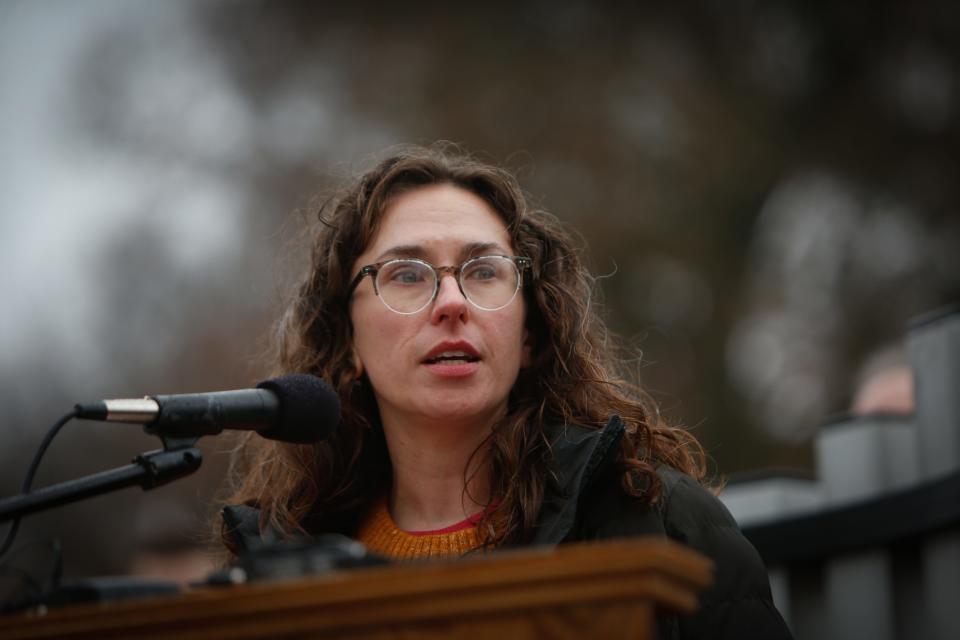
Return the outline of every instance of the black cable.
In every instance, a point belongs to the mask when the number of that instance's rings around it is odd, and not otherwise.
[[[51,550],[54,556],[54,565],[51,570],[51,588],[58,588],[62,580],[63,570],[63,555],[60,540],[55,538],[56,539],[51,540]]]
[[[62,417],[50,428],[32,460],[25,477],[21,489],[21,493],[25,494],[30,492],[35,474],[42,458],[53,439],[64,425],[79,414],[75,408]],[[12,545],[18,531],[21,518],[17,517],[12,523],[5,540],[0,549],[0,559],[4,556]]]
[[[27,593],[32,596],[38,596],[44,592],[43,586],[26,570],[19,567],[0,567],[0,579],[4,576],[14,578],[19,580],[21,584],[25,585]]]
[[[20,545],[11,551],[9,556],[0,566],[0,612],[16,611],[31,603],[40,602],[44,594],[54,593],[61,584],[62,572],[62,552],[59,540],[55,539],[42,540],[34,539]],[[15,565],[17,559],[31,547],[41,545],[49,548],[50,570],[32,570]]]

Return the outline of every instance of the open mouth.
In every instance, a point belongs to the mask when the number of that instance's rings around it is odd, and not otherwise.
[[[463,351],[446,351],[424,360],[424,364],[463,364],[480,361],[479,357]]]

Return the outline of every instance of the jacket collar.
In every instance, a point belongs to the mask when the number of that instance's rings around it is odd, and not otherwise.
[[[561,425],[551,432],[551,476],[538,517],[532,544],[555,544],[561,542],[571,535],[580,507],[581,500],[599,468],[606,462],[615,451],[625,431],[625,423],[616,415],[611,417],[603,429],[594,429],[573,425]]]

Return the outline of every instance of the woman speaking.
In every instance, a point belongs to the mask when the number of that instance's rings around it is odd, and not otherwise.
[[[529,206],[515,178],[506,171],[474,160],[455,147],[405,148],[382,161],[317,210],[310,267],[279,325],[276,373],[310,373],[327,380],[340,396],[343,419],[334,436],[316,445],[292,445],[253,437],[243,441],[235,468],[237,484],[227,503],[258,509],[228,508],[223,529],[226,546],[237,554],[252,536],[341,533],[360,540],[372,551],[397,559],[456,556],[491,549],[641,535],[667,536],[711,557],[716,564],[715,584],[704,595],[696,616],[661,620],[660,634],[672,638],[778,638],[790,635],[773,605],[763,563],[719,501],[700,484],[704,476],[703,450],[689,433],[663,424],[657,411],[625,374],[605,328],[590,303],[592,284],[572,241],[552,215]]]

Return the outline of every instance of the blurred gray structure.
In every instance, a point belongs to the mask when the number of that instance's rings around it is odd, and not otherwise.
[[[912,415],[859,415],[833,419],[823,426],[815,440],[816,472],[810,479],[782,476],[755,477],[728,485],[721,497],[768,564],[775,601],[799,639],[890,640],[921,638],[944,640],[960,638],[960,619],[955,608],[960,584],[960,315],[960,307],[953,307],[921,317],[911,323],[906,342],[915,380],[915,409]]]

